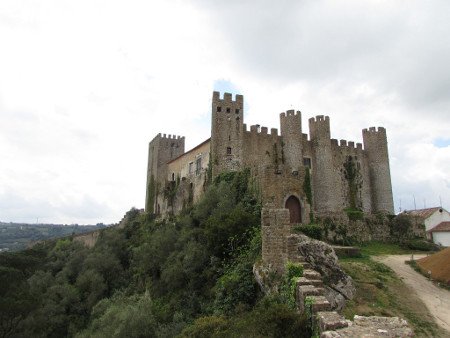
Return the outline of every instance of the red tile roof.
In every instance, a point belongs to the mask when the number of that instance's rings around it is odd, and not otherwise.
[[[427,231],[430,232],[450,232],[450,222],[446,221],[447,222],[442,222],[433,228]]]
[[[433,207],[435,208],[430,208],[414,210],[405,210],[404,213],[413,216],[423,218],[425,219],[429,217],[435,212],[441,209],[444,210],[443,208],[439,207]]]

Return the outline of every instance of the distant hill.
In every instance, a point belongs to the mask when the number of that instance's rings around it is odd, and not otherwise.
[[[417,261],[417,263],[424,272],[431,271],[431,275],[433,279],[443,282],[450,286],[450,247],[440,251],[432,255],[423,258]]]
[[[0,252],[23,250],[33,243],[39,241],[67,236],[88,232],[107,227],[102,222],[95,225],[82,225],[74,224],[70,225],[60,224],[38,224],[16,223],[12,223],[0,222]]]

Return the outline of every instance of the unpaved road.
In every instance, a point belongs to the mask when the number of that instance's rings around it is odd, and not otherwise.
[[[411,259],[411,255],[389,255],[387,256],[377,256],[372,258],[375,260],[381,262],[387,265],[399,275],[404,282],[416,292],[418,296],[425,304],[438,325],[449,332],[450,337],[450,291],[440,288],[436,286],[426,278],[412,269],[409,265],[405,264],[404,262]],[[424,255],[414,255],[415,260],[426,256]]]

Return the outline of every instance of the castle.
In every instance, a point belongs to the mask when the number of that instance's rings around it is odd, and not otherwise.
[[[244,99],[242,95],[236,95],[234,101],[231,93],[225,93],[221,99],[219,92],[213,92],[212,102],[211,137],[185,153],[185,137],[158,134],[149,144],[146,203],[145,208],[147,212],[163,215],[178,212],[189,203],[195,202],[203,194],[207,181],[223,172],[240,170],[248,168],[258,188],[263,205],[289,209],[290,223],[309,223],[311,215],[323,216],[342,213],[344,209],[360,210],[366,213],[394,213],[386,130],[381,127],[362,130],[363,144],[342,140],[330,139],[330,117],[321,115],[309,119],[309,136],[302,131],[301,111],[290,110],[280,114],[280,135],[277,129],[253,125],[248,129],[244,121]]]

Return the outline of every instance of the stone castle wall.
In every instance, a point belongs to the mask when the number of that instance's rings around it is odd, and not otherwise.
[[[280,136],[277,129],[253,125],[248,129],[244,121],[243,108],[243,96],[237,94],[234,100],[228,92],[221,98],[219,92],[214,92],[212,102],[211,140],[203,145],[202,153],[209,154],[212,178],[225,171],[233,171],[250,168],[253,177],[259,188],[263,204],[270,203],[280,208],[284,208],[288,196],[297,196],[301,206],[301,222],[308,223],[311,209],[318,217],[341,212],[347,207],[358,208],[367,213],[379,211],[393,213],[393,205],[386,134],[384,128],[363,130],[364,149],[361,143],[357,143],[331,139],[330,120],[328,116],[319,116],[309,119],[310,140],[302,130],[301,112],[290,110],[280,115]],[[168,207],[167,203],[161,195],[161,189],[179,176],[185,184],[193,184],[195,199],[202,195],[203,187],[195,177],[191,177],[186,168],[189,162],[194,162],[196,154],[189,152],[173,161],[169,162],[184,153],[184,138],[175,138],[175,150],[173,146],[173,138],[164,139],[159,136],[150,143],[148,177],[154,176],[158,185],[154,204],[157,211],[162,213],[179,208]],[[311,175],[312,205],[308,204],[304,183],[307,169]],[[185,200],[189,191],[182,183],[177,201]],[[348,161],[357,173],[349,176]]]
[[[280,274],[284,273],[284,267],[288,257],[287,250],[287,237],[290,233],[289,218],[289,211],[286,209],[268,209],[264,208],[261,215],[262,221],[261,235],[262,237],[262,260],[264,265],[270,266],[271,270]]]
[[[161,134],[157,134],[149,144],[147,177],[145,210],[154,213],[158,213],[161,205],[161,192],[166,183],[168,162],[182,155],[185,151],[185,139],[184,137]]]

